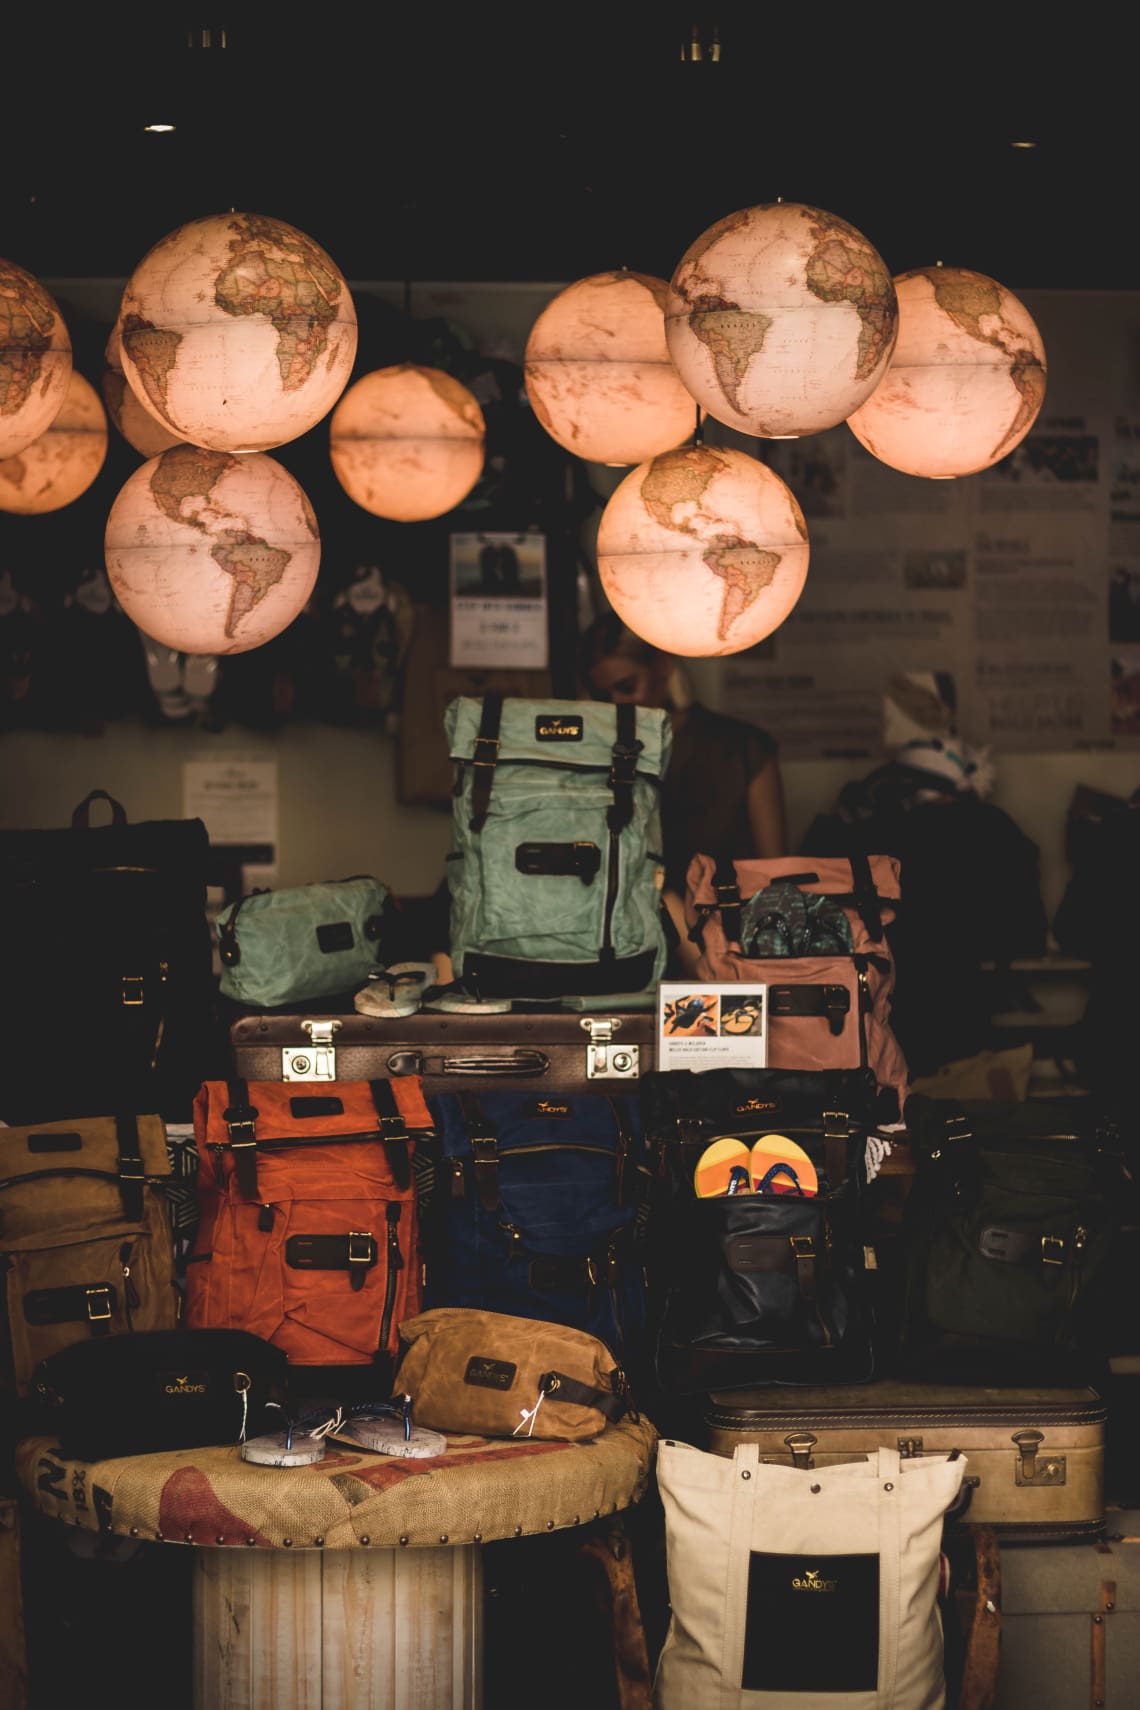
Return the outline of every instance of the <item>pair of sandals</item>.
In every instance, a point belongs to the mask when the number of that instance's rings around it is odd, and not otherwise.
[[[411,1423],[412,1397],[403,1394],[389,1403],[372,1400],[351,1404],[317,1403],[299,1413],[285,1415],[280,1429],[241,1442],[241,1459],[254,1464],[276,1467],[296,1467],[316,1464],[325,1457],[329,1440],[360,1450],[404,1458],[428,1458],[445,1453],[448,1441],[442,1434]]]
[[[435,966],[429,962],[403,962],[370,972],[367,985],[354,995],[354,1008],[358,1013],[385,1019],[405,1018],[423,1010],[444,1013],[470,1013],[489,1014],[508,1013],[513,1006],[510,999],[482,999],[467,991],[456,981],[443,985],[438,984]]]

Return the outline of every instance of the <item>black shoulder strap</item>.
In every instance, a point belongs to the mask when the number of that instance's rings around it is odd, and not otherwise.
[[[474,745],[470,829],[480,833],[486,820],[498,757],[499,741],[504,695],[499,691],[490,691],[483,695],[479,730]]]
[[[852,874],[854,906],[871,938],[881,943],[883,937],[883,925],[879,899],[875,888],[867,855],[861,852],[850,854],[849,859]]]
[[[411,1163],[408,1131],[388,1079],[377,1079],[369,1083],[381,1130],[381,1140],[393,1179],[400,1190],[407,1190],[411,1181]]]
[[[143,1214],[144,1167],[139,1140],[137,1116],[130,1112],[120,1112],[115,1116],[119,1156],[119,1184],[125,1219],[134,1222],[140,1221]]]
[[[615,740],[611,750],[611,762],[609,781],[613,799],[607,815],[607,824],[612,832],[619,833],[631,822],[633,809],[633,785],[636,777],[637,761],[644,745],[636,736],[636,706],[628,701],[615,704],[616,722]]]
[[[484,1210],[492,1214],[500,1209],[497,1133],[488,1121],[475,1094],[467,1091],[458,1094],[471,1144],[474,1181],[480,1202]]]
[[[618,1205],[624,1207],[633,1200],[631,1190],[635,1184],[635,1175],[631,1156],[634,1137],[630,1114],[624,1099],[621,1095],[611,1095],[608,1100],[614,1119],[617,1132],[617,1143],[615,1160],[616,1196]]]
[[[725,938],[729,943],[739,943],[741,931],[741,899],[734,862],[727,857],[722,855],[717,857],[713,883]]]
[[[223,1115],[232,1152],[239,1189],[244,1198],[255,1201],[258,1196],[255,1123],[258,1112],[250,1103],[248,1082],[242,1078],[227,1081],[229,1103]]]

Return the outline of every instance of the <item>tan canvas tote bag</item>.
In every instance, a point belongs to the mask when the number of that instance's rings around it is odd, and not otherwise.
[[[880,1449],[867,1461],[814,1469],[762,1464],[756,1444],[738,1444],[731,1460],[672,1440],[658,1446],[657,1476],[664,1507],[671,1620],[655,1678],[655,1710],[944,1710],[943,1634],[937,1598],[942,1522],[961,1485],[966,1460],[932,1456],[901,1461],[897,1450]]]

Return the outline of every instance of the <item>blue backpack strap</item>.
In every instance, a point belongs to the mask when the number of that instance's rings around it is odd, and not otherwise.
[[[490,691],[483,695],[479,730],[474,745],[470,829],[480,833],[486,820],[498,757],[500,729],[504,696],[502,692]]]
[[[487,1119],[476,1095],[470,1092],[462,1092],[457,1095],[470,1139],[474,1182],[481,1205],[489,1214],[500,1210],[497,1132]]]

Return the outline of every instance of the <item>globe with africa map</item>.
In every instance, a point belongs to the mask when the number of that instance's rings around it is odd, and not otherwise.
[[[128,478],[111,506],[105,529],[105,560],[111,587],[128,617],[157,642],[185,653],[226,655],[255,649],[282,631],[304,609],[315,584],[321,558],[316,516],[303,489],[284,467],[266,454],[237,455],[180,444],[147,461]]]
[[[601,516],[597,539],[598,574],[610,605],[629,628],[654,646],[678,655],[708,657],[735,653],[766,637],[786,618],[802,592],[808,569],[809,545],[804,516],[792,492],[774,471],[747,454],[730,448],[701,445],[680,448],[637,467],[616,487]]]
[[[149,410],[179,440],[211,449],[241,452],[269,450],[305,434],[331,410],[348,381],[356,355],[358,331],[355,310],[347,284],[334,262],[315,241],[285,222],[257,214],[231,213],[190,221],[156,243],[135,268],[123,291],[118,322],[122,368],[129,384]]]

